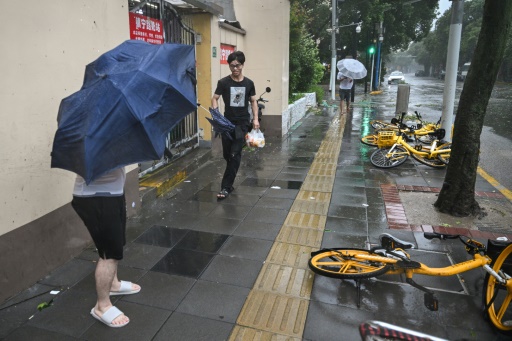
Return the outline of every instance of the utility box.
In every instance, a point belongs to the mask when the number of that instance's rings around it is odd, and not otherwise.
[[[408,110],[410,91],[410,85],[406,84],[399,84],[398,87],[397,92],[396,113],[396,114],[400,114],[404,112],[408,114]]]

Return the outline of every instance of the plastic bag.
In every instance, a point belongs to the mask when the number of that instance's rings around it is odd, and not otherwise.
[[[251,132],[247,133],[245,137],[246,141],[246,145],[249,147],[254,147],[263,148],[265,145],[265,141],[264,134],[258,129],[253,129]]]

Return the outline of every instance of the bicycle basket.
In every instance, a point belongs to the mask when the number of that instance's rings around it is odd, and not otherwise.
[[[391,147],[396,141],[398,137],[395,133],[394,131],[379,131],[378,136],[377,142],[378,148],[384,148]]]

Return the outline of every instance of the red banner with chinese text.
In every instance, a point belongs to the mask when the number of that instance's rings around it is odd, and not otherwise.
[[[142,40],[154,44],[164,44],[163,30],[163,26],[160,20],[155,19],[138,14],[129,12],[130,34],[130,39],[137,40]]]
[[[220,63],[223,64],[228,64],[227,59],[229,55],[235,51],[235,46],[222,44],[220,46],[221,50],[220,53]]]

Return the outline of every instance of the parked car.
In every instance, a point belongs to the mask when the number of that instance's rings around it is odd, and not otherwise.
[[[395,71],[391,73],[388,79],[388,84],[405,82],[405,78],[402,72],[399,71]]]
[[[415,76],[419,77],[423,77],[426,76],[426,72],[423,70],[418,70],[415,72]]]

